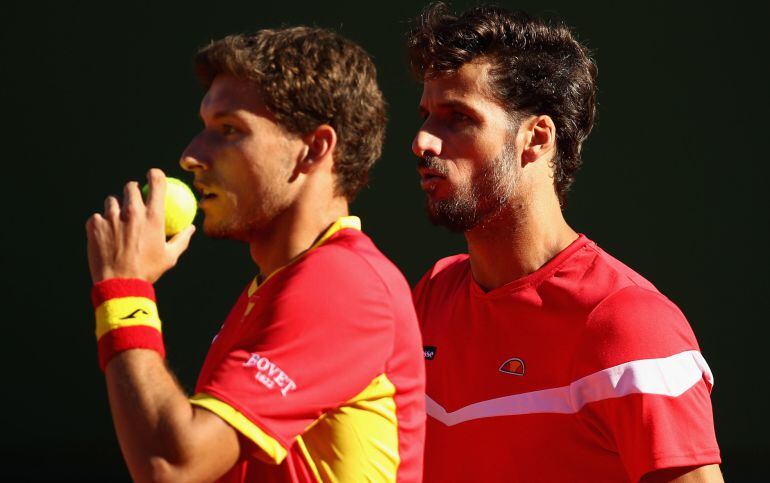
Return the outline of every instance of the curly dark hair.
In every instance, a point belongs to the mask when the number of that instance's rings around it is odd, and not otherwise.
[[[553,25],[520,11],[510,11],[494,6],[476,7],[458,16],[452,14],[446,4],[440,2],[428,5],[407,37],[411,69],[420,81],[453,73],[466,63],[482,59],[491,62],[489,86],[493,96],[506,107],[514,120],[523,115],[549,115],[556,126],[557,153],[553,161],[555,191],[562,206],[566,204],[566,195],[574,181],[574,176],[581,164],[581,146],[592,129],[596,110],[596,84],[597,68],[587,49],[577,41],[569,29],[562,24]]]
[[[365,50],[353,42],[325,29],[300,26],[281,29],[264,29],[250,35],[232,35],[211,43],[200,50],[194,58],[195,72],[204,89],[208,89],[218,74],[227,74],[252,82],[259,91],[267,108],[288,132],[301,135],[306,134],[325,123],[336,129],[338,140],[335,155],[336,191],[350,202],[367,182],[370,169],[381,153],[386,123],[386,105],[376,80],[376,68]]]

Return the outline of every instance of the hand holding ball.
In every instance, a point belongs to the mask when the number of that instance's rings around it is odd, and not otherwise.
[[[181,231],[193,222],[197,209],[197,201],[193,193],[187,184],[176,178],[166,177],[167,185],[165,196],[165,233],[167,237],[173,236]],[[143,196],[146,200],[149,188],[148,185],[144,185],[141,191]]]

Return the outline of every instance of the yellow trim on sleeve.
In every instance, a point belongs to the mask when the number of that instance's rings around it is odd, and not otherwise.
[[[159,318],[156,304],[150,299],[143,297],[121,297],[107,300],[97,307],[95,312],[96,320],[96,335],[97,339],[101,338],[105,333],[118,328],[133,326],[149,326],[161,332],[161,322]]]
[[[237,410],[226,403],[214,397],[204,393],[198,393],[190,398],[190,402],[195,405],[202,407],[216,414],[262,449],[272,462],[279,465],[285,458],[288,452],[280,443],[266,433],[258,426]]]
[[[275,270],[260,283],[257,276],[254,278],[248,289],[247,295],[250,297],[255,293],[257,289],[273,276],[284,268],[290,265],[307,253],[321,245],[333,235],[337,232],[343,229],[349,228],[361,230],[361,221],[359,217],[355,216],[344,216],[337,219],[318,239],[312,246],[291,260],[285,265]]]
[[[302,435],[301,435],[296,438],[297,444],[308,466],[315,478],[316,482],[324,482],[319,471],[315,461],[311,455],[306,445]]]
[[[396,388],[384,373],[374,379],[364,390],[341,406],[324,414],[321,418],[313,422],[297,440],[302,454],[316,478],[321,482],[340,483],[355,481],[395,482],[400,461],[398,434],[398,423],[394,397]]]

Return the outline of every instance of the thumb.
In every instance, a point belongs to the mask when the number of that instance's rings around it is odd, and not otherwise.
[[[196,230],[196,226],[192,224],[175,235],[167,242],[167,246],[175,260],[188,248],[192,236]]]

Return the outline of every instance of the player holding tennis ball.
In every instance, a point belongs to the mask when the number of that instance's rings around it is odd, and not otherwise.
[[[165,233],[167,237],[175,235],[192,223],[197,211],[197,201],[189,186],[179,179],[168,177],[166,178],[165,213]],[[146,202],[149,188],[149,185],[145,184],[142,189],[142,194]]]
[[[89,238],[88,251],[89,265],[94,283],[118,277],[141,279],[151,283],[157,281],[164,272],[175,265],[179,257],[186,249],[195,230],[195,226],[191,224],[166,241],[166,220],[165,211],[167,187],[167,179],[160,169],[152,169],[147,173],[148,189],[146,204],[143,200],[137,182],[129,182],[125,186],[121,205],[113,195],[106,198],[103,214],[96,214],[88,220],[87,233]],[[124,255],[120,257],[114,256],[115,251]],[[108,259],[114,263],[105,263]]]
[[[87,227],[100,368],[104,370],[116,431],[128,467],[135,481],[282,481],[389,481],[414,482],[421,481],[424,427],[424,374],[416,316],[407,282],[361,230],[360,219],[349,215],[349,204],[364,185],[372,165],[380,155],[386,122],[385,107],[372,61],[362,48],[332,32],[316,28],[296,27],[228,37],[204,48],[195,58],[196,73],[205,92],[199,111],[204,126],[181,155],[180,165],[194,176],[194,185],[202,194],[203,230],[207,236],[244,241],[261,272],[245,287],[229,315],[212,343],[191,398],[179,386],[163,360],[165,352],[153,283],[175,263],[190,241],[192,225],[166,241],[164,222],[165,193],[173,188],[159,170],[150,170],[147,202],[143,204],[137,183],[127,184],[122,207],[113,196],[107,199],[104,213],[92,216]]]

